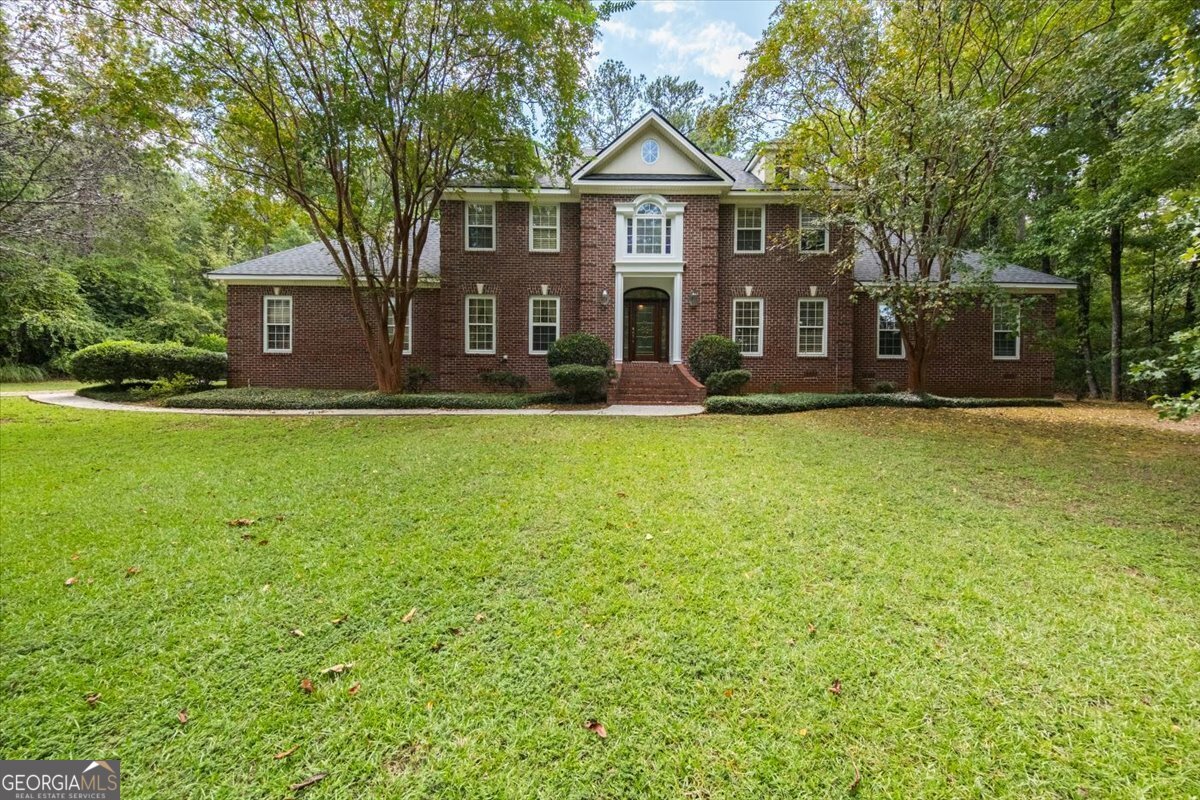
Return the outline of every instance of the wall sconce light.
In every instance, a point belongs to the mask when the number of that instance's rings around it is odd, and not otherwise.
[[[599,300],[599,304],[604,307],[610,306],[611,299],[610,294],[607,288],[601,289]]]
[[[698,306],[700,301],[700,293],[696,290],[692,289],[687,295],[687,300],[689,307],[694,308]]]

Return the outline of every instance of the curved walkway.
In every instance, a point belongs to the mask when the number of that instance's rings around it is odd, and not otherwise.
[[[344,409],[280,410],[198,409],[173,408],[112,403],[79,396],[69,391],[22,393],[32,401],[46,404],[87,410],[237,416],[419,416],[442,415],[477,416],[481,415],[570,416],[683,416],[704,413],[703,405],[612,405],[597,409],[575,410],[543,409]]]

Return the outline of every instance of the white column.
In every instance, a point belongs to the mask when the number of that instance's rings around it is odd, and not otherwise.
[[[613,340],[614,344],[613,357],[615,363],[621,363],[623,359],[623,311],[624,307],[623,294],[623,275],[619,270],[615,272],[615,295],[611,301],[615,304],[614,311],[615,328]]]
[[[682,363],[681,351],[682,340],[683,277],[681,272],[675,272],[673,280],[671,350],[671,363]]]

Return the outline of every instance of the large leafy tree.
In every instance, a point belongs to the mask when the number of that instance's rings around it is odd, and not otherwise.
[[[960,306],[988,292],[988,285],[961,267],[964,247],[991,201],[998,173],[1011,161],[1016,147],[1071,76],[1065,67],[1073,50],[1109,23],[1114,12],[1105,0],[905,0],[889,3],[872,0],[792,0],[781,5],[753,56],[737,95],[743,109],[768,121],[785,121],[779,156],[786,175],[809,188],[806,201],[851,226],[883,266],[880,280],[862,289],[894,310],[904,339],[911,390],[925,391],[927,365],[941,331]]]
[[[694,80],[687,80],[671,75],[665,75],[657,78],[647,84],[643,92],[643,99],[648,106],[657,110],[678,129],[686,135],[691,136],[695,128],[697,115],[701,109],[704,95],[702,86]]]
[[[644,111],[644,94],[646,87],[646,78],[642,75],[634,75],[624,63],[610,59],[603,62],[592,72],[587,81],[587,133],[591,147],[596,150],[606,146],[638,118]]]
[[[495,0],[479,4],[436,0],[366,0],[353,4],[324,0],[188,0],[172,3],[149,0],[143,7],[155,31],[165,41],[196,105],[187,111],[200,122],[199,151],[221,172],[284,195],[304,213],[346,280],[381,392],[398,392],[403,386],[403,344],[408,306],[418,284],[418,265],[442,196],[458,180],[531,186],[541,170],[564,173],[577,147],[583,67],[602,10],[583,0]]]

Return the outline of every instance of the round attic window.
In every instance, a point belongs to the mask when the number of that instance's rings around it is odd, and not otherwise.
[[[643,161],[647,164],[653,164],[658,160],[660,152],[659,144],[656,140],[651,138],[644,141],[641,150],[641,154]]]

